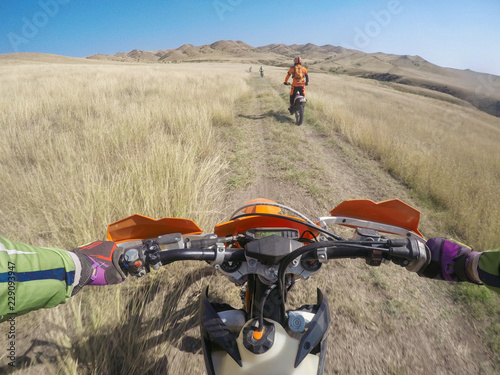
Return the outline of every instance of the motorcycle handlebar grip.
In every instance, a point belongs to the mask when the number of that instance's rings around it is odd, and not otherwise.
[[[401,258],[410,258],[412,257],[412,253],[410,249],[409,249],[405,246],[399,246],[397,247],[391,247],[389,250],[390,255]]]
[[[410,271],[417,272],[430,262],[428,251],[425,245],[415,239],[408,239],[404,240],[400,240],[406,242],[405,246],[391,247],[389,249],[389,255],[391,260],[395,263],[405,267]]]
[[[391,247],[406,247],[408,244],[408,240],[406,239],[389,239],[387,242],[390,248]]]

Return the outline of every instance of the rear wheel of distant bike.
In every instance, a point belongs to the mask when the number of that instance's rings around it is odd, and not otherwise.
[[[303,122],[304,110],[305,109],[303,105],[300,105],[298,109],[295,111],[296,125],[301,126]]]

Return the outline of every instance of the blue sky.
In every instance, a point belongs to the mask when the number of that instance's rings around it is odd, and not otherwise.
[[[0,0],[0,53],[21,52],[39,52],[81,57],[99,53],[110,54],[129,51],[133,49],[152,50],[175,48],[186,43],[197,45],[209,44],[219,40],[241,40],[255,47],[273,43],[296,44],[314,43],[318,45],[329,44],[370,52],[418,55],[438,65],[463,69],[468,69],[500,75],[500,0],[494,0],[373,0],[326,0],[297,2],[277,0],[199,0],[193,1],[139,0]]]

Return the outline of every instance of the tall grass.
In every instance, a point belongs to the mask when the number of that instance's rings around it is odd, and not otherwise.
[[[0,234],[14,240],[69,249],[90,241],[104,238],[109,223],[134,213],[139,213],[156,218],[170,216],[191,218],[208,232],[220,218],[226,166],[223,145],[217,137],[215,127],[232,125],[236,102],[248,93],[248,86],[238,68],[222,70],[205,66],[198,67],[135,65],[36,65],[0,66]],[[187,326],[183,319],[197,309],[188,302],[179,302],[185,290],[200,277],[200,271],[191,272],[185,267],[176,267],[146,280],[130,280],[116,287],[89,289],[57,308],[20,317],[17,322],[20,330],[27,333],[39,326],[47,327],[41,337],[25,335],[23,341],[41,345],[43,354],[37,357],[45,372],[72,374],[148,373],[167,369],[167,349],[178,342]],[[30,367],[25,357],[20,367]],[[34,359],[36,352],[26,354]]]
[[[499,247],[498,229],[500,225],[500,195],[498,191],[500,184],[500,154],[497,149],[500,142],[500,119],[476,110],[451,103],[399,91],[373,83],[322,75],[309,95],[311,107],[322,115],[323,132],[338,132],[352,143],[360,147],[379,160],[388,170],[446,214],[441,217],[446,231],[480,249]],[[431,236],[441,233],[427,233]]]
[[[3,234],[28,242],[67,248],[94,239],[103,238],[108,223],[135,212],[155,217],[174,216],[187,216],[206,226],[213,217],[220,186],[217,181],[225,164],[220,146],[214,136],[213,126],[232,123],[234,103],[248,89],[243,79],[230,72],[207,74],[178,67],[41,65],[37,66],[0,67],[0,127],[2,135],[0,139],[0,224]]]

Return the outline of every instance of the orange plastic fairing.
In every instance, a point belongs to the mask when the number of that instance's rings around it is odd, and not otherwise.
[[[188,219],[176,218],[165,218],[157,220],[137,214],[135,214],[108,225],[107,239],[116,242],[122,242],[128,240],[133,240],[154,238],[163,235],[172,233],[191,234],[201,234],[202,230],[192,221]]]
[[[289,217],[293,219],[301,221],[301,219],[294,217],[282,215],[283,217],[278,217],[252,216],[244,217],[219,224],[214,229],[214,233],[218,236],[230,236],[244,233],[247,230],[257,228],[286,228],[297,229],[301,235],[305,230],[309,230],[316,236],[320,233],[306,225],[293,221],[288,220],[285,218]],[[305,238],[310,238],[307,234]]]
[[[227,222],[216,225],[213,232],[218,236],[234,236],[239,234],[243,234],[246,230],[258,228],[286,228],[297,229],[301,235],[308,230],[312,232],[316,236],[320,233],[309,226],[300,223],[303,219],[294,216],[280,215],[281,208],[276,206],[268,205],[256,205],[242,209],[241,212],[247,214],[268,214],[279,215],[279,217],[261,216],[247,216],[231,220]],[[275,203],[274,201],[263,198],[258,198],[245,203],[247,205],[254,203]],[[312,239],[312,237],[308,232],[303,236],[306,238]],[[288,220],[288,218],[300,221],[299,222]]]
[[[406,229],[415,233],[422,237],[424,236],[419,232],[418,227],[420,216],[420,212],[414,208],[410,206],[398,199],[393,199],[376,203],[370,200],[362,199],[346,200],[329,212],[333,216],[346,217],[369,221],[395,226]]]
[[[270,205],[254,205],[256,206],[246,207],[241,211],[247,214],[254,213],[260,213],[279,214],[281,209],[278,207]],[[258,198],[256,199],[255,199],[245,203],[245,205],[256,203],[268,202],[269,203],[275,203],[274,201],[267,199],[262,198]]]

